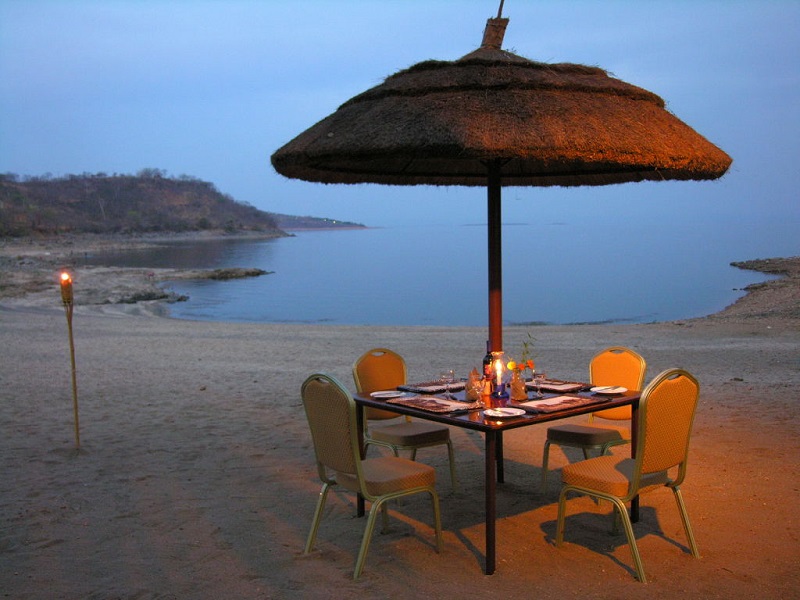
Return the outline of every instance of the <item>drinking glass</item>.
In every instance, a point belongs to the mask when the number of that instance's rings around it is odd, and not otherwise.
[[[540,372],[534,371],[533,374],[533,378],[536,390],[536,398],[542,398],[544,397],[541,391],[541,386],[542,382],[546,379],[546,375],[544,372]]]
[[[439,376],[439,380],[445,387],[445,399],[452,399],[450,392],[450,386],[455,380],[455,371],[452,369],[448,369],[441,372]]]

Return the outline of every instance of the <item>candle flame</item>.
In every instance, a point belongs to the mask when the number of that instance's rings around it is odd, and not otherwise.
[[[60,278],[61,276],[61,281],[62,285],[66,284],[71,283],[71,278],[68,272],[62,272]]]

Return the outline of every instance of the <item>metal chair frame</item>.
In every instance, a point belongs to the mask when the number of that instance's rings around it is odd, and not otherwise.
[[[358,579],[362,572],[374,529],[377,514],[380,510],[383,517],[383,532],[388,528],[387,503],[391,500],[420,493],[430,494],[433,510],[437,554],[443,547],[439,498],[435,488],[435,471],[432,467],[403,458],[391,456],[362,460],[359,443],[355,400],[345,387],[332,376],[318,373],[308,377],[302,385],[301,394],[312,435],[319,477],[323,483],[316,506],[310,531],[304,549],[305,554],[310,553],[315,543],[328,493],[333,486],[340,484],[347,489],[358,493],[371,504],[352,578]],[[375,494],[370,490],[384,490]],[[374,473],[376,477],[370,478],[369,473]]]
[[[559,499],[555,545],[563,545],[567,494],[573,492],[607,500],[612,504],[616,517],[622,522],[631,551],[638,579],[642,582],[647,581],[626,504],[643,493],[666,487],[673,492],[692,556],[700,557],[683,498],[679,487],[685,480],[690,436],[699,395],[699,383],[691,374],[681,369],[669,369],[658,375],[645,389],[639,403],[639,419],[636,434],[635,458],[602,456],[566,466],[562,472],[564,482]],[[676,468],[677,473],[673,480],[668,473]],[[624,486],[626,490],[622,493],[612,491]],[[593,488],[587,481],[595,483]]]
[[[549,451],[551,444],[582,449],[585,460],[590,458],[590,451],[599,450],[599,455],[606,455],[611,447],[629,443],[629,433],[622,427],[594,423],[594,417],[612,420],[630,420],[631,410],[629,406],[590,413],[589,418],[590,425],[563,424],[549,427],[543,450],[541,482],[542,493],[546,491],[548,480]],[[603,350],[595,355],[590,362],[589,369],[590,381],[594,386],[624,385],[630,389],[641,390],[644,382],[646,370],[646,360],[636,352],[623,346],[613,346]],[[632,365],[637,370],[622,374],[618,370]]]
[[[416,460],[417,449],[442,445],[447,445],[451,485],[454,492],[458,489],[453,445],[449,433],[449,428],[437,424],[413,422],[409,416],[403,416],[405,422],[388,426],[394,436],[407,438],[407,443],[400,444],[378,439],[371,433],[369,421],[391,420],[402,418],[397,413],[370,408],[365,408],[363,433],[365,448],[371,445],[386,447],[392,451],[395,456],[399,456],[399,451],[410,451],[411,460]],[[360,394],[393,389],[407,382],[407,369],[405,361],[398,353],[386,348],[373,348],[360,356],[353,364],[352,371],[356,389]],[[433,432],[446,431],[446,439],[427,442],[420,440]]]

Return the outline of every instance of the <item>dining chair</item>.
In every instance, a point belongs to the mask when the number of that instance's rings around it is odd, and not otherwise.
[[[448,427],[429,422],[413,421],[410,417],[398,415],[398,413],[365,407],[363,436],[366,449],[370,445],[377,445],[390,448],[397,457],[400,450],[410,451],[412,460],[416,460],[416,453],[419,448],[446,445],[448,450],[451,483],[453,490],[457,490],[457,480],[453,447]],[[373,348],[360,356],[354,363],[352,370],[356,388],[359,393],[368,393],[385,390],[393,390],[407,382],[407,369],[405,361],[398,353],[386,348]],[[388,424],[374,425],[379,421],[392,421]]]
[[[631,522],[626,509],[626,503],[630,502],[638,495],[664,487],[671,489],[676,501],[692,556],[699,558],[699,554],[679,486],[685,480],[689,443],[699,392],[699,382],[689,373],[680,369],[669,369],[658,375],[645,389],[639,402],[639,416],[636,434],[635,458],[612,455],[604,455],[568,465],[562,470],[563,485],[559,499],[555,545],[560,546],[563,542],[567,493],[575,492],[611,502],[618,518],[622,521],[633,558],[638,578],[641,582],[647,582]],[[675,475],[673,479],[670,474],[670,469]]]
[[[589,450],[599,450],[601,455],[608,453],[610,447],[630,442],[630,430],[628,426],[619,426],[608,423],[604,424],[595,422],[595,417],[610,421],[631,421],[631,406],[623,406],[595,412],[589,414],[589,425],[573,424],[569,423],[549,427],[543,451],[541,485],[543,493],[547,488],[549,452],[551,443],[561,446],[581,448],[586,460],[590,457]],[[590,362],[589,369],[590,382],[595,386],[623,386],[630,390],[641,390],[645,379],[646,365],[645,359],[635,351],[621,346],[615,346],[604,349],[594,356]]]
[[[372,535],[378,510],[382,513],[384,532],[388,527],[387,501],[424,492],[430,495],[433,509],[437,553],[443,549],[439,500],[435,487],[435,471],[433,467],[395,456],[386,456],[369,459],[361,459],[355,401],[349,391],[331,376],[317,373],[307,377],[301,388],[302,400],[311,432],[319,477],[323,483],[317,503],[310,532],[303,553],[308,554],[313,549],[329,489],[337,484],[350,491],[358,493],[371,504],[367,521],[353,575],[354,580],[361,575]]]

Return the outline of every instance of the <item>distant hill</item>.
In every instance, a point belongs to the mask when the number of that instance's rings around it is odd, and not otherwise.
[[[217,190],[213,184],[188,176],[172,178],[157,169],[145,169],[134,175],[81,174],[54,178],[49,176],[20,178],[12,174],[0,175],[0,237],[15,237],[69,233],[179,233],[197,231],[256,232],[267,234],[286,235],[282,228],[312,228],[341,226],[336,220],[273,214],[262,211],[248,204],[239,202]]]
[[[365,228],[365,225],[357,223],[328,218],[305,216],[297,216],[274,213],[268,213],[280,228],[286,230],[330,229],[333,228]]]

